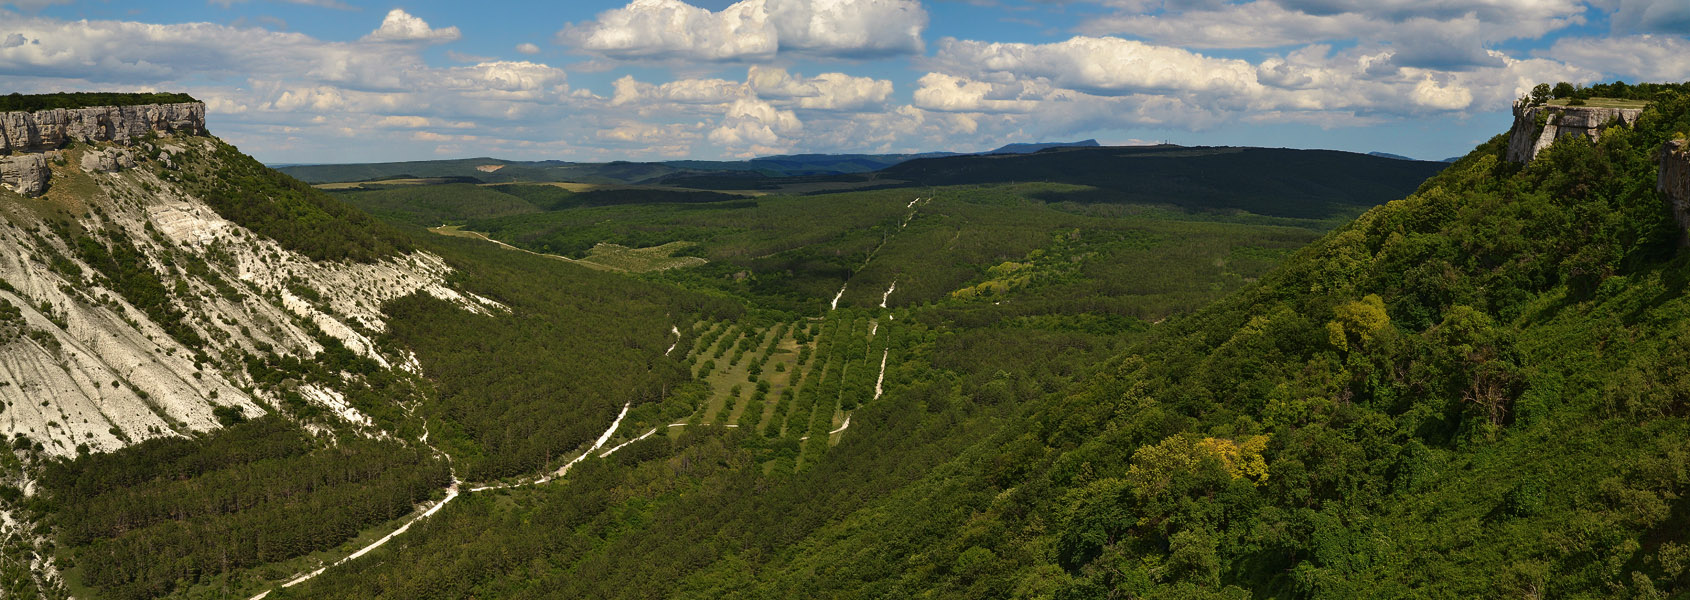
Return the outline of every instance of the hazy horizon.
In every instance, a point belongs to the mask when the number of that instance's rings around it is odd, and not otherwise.
[[[554,3],[367,2],[348,0],[212,0],[202,3],[0,0],[0,69],[7,92],[181,90],[207,101],[211,130],[267,163],[330,164],[495,156],[510,160],[612,161],[731,160],[782,154],[977,152],[1010,143],[1096,139],[1105,146],[1156,142],[1386,152],[1430,161],[1458,155],[1509,127],[1509,102],[1537,82],[1680,81],[1690,78],[1690,5],[1662,0],[1331,3],[1308,0],[1172,3],[1138,0],[619,0]]]

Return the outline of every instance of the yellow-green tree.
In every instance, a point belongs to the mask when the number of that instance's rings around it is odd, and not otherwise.
[[[1391,324],[1382,298],[1376,294],[1369,294],[1360,300],[1342,304],[1335,309],[1335,318],[1326,325],[1329,342],[1341,351],[1346,351],[1353,347],[1368,342],[1380,331]]]
[[[1175,435],[1156,444],[1143,447],[1135,452],[1126,478],[1140,495],[1156,495],[1165,490],[1178,474],[1197,470],[1204,461],[1215,460],[1232,478],[1247,478],[1259,485],[1267,479],[1267,464],[1262,454],[1270,437],[1266,435],[1247,436],[1241,440],[1183,435]]]

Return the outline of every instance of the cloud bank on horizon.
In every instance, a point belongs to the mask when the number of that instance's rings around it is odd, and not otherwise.
[[[473,156],[572,160],[730,158],[797,152],[902,152],[981,149],[1008,142],[1097,137],[1109,144],[1172,138],[1175,142],[1385,150],[1434,158],[1463,152],[1477,141],[1472,131],[1495,132],[1511,100],[1538,82],[1690,81],[1690,2],[1677,0],[840,0],[644,0],[420,9],[335,0],[212,0],[205,4],[130,2],[123,6],[70,0],[0,0],[0,93],[72,90],[186,90],[207,102],[214,131],[271,162],[357,162]]]

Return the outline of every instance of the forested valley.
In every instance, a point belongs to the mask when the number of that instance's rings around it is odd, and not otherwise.
[[[361,330],[392,369],[315,329],[316,354],[252,351],[237,362],[242,384],[281,400],[271,415],[218,412],[219,431],[147,440],[114,452],[52,459],[20,437],[8,473],[30,473],[39,491],[0,485],[0,504],[41,524],[72,595],[120,598],[1039,598],[1672,597],[1690,590],[1690,420],[1690,269],[1670,207],[1656,187],[1661,147],[1690,133],[1690,96],[1649,88],[1653,100],[1632,126],[1559,139],[1526,165],[1509,162],[1505,131],[1450,165],[1252,149],[1053,150],[1017,158],[949,157],[892,166],[901,183],[833,189],[735,188],[744,181],[711,174],[709,187],[472,179],[453,174],[307,186],[217,144],[168,177],[228,219],[313,260],[369,264],[424,252],[442,257],[454,296],[412,291],[376,306],[386,328]],[[178,320],[165,301],[194,267],[154,268],[126,237],[62,226],[56,235],[158,321]],[[1132,193],[1106,168],[1143,169],[1145,160],[1201,171],[1217,164],[1288,174],[1344,171],[1307,195],[1314,180],[1287,175],[1242,195],[1249,178],[1216,178],[1184,189],[1163,181]],[[345,423],[306,390],[332,387],[368,424]],[[315,306],[331,302],[300,283],[290,295]]]

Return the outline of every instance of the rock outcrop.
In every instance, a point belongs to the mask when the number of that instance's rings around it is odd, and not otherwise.
[[[101,172],[108,173],[134,167],[136,163],[133,152],[119,148],[109,148],[100,150],[93,150],[84,154],[81,160],[81,164],[84,170],[91,172]]]
[[[51,175],[48,162],[52,155],[44,154],[28,154],[15,156],[0,156],[0,186],[28,197],[38,196],[44,193]]]
[[[59,148],[70,142],[106,142],[125,144],[152,133],[182,132],[202,135],[205,131],[205,107],[203,103],[187,103],[93,107],[87,108],[0,112],[0,185],[26,196],[37,196],[44,193],[51,175],[47,156],[39,153]],[[134,155],[125,150],[109,149],[91,152],[83,157],[82,166],[86,171],[111,172],[136,165]]]
[[[1667,143],[1661,150],[1657,184],[1657,188],[1666,198],[1681,229],[1690,230],[1690,143],[1683,139],[1677,139]],[[1690,239],[1681,236],[1681,245]]]
[[[70,141],[95,142],[108,141],[123,144],[152,132],[176,132],[203,133],[205,129],[205,104],[191,103],[96,107],[72,109],[51,109],[32,112],[0,112],[0,155],[40,151],[58,148]]]
[[[1594,142],[1600,138],[1601,131],[1612,124],[1632,126],[1641,114],[1643,109],[1611,108],[1580,106],[1550,106],[1544,105],[1530,106],[1523,103],[1516,103],[1513,108],[1515,120],[1512,128],[1506,157],[1509,161],[1522,164],[1530,161],[1561,136],[1582,136]]]

